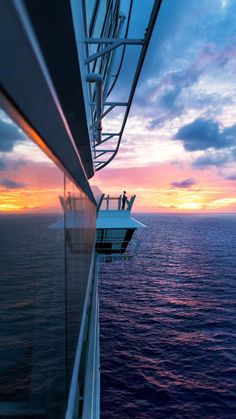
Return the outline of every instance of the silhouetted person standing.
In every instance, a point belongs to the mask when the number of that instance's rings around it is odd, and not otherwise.
[[[127,200],[126,193],[126,191],[124,191],[122,197],[122,210],[126,209],[125,208],[125,204]]]

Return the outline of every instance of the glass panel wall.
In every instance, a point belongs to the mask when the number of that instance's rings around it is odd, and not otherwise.
[[[96,207],[88,198],[81,189],[76,186],[69,178],[66,178],[65,183],[66,206],[65,219],[66,256],[66,277],[67,299],[67,331],[68,367],[68,381],[70,381],[73,364],[80,328],[80,324],[88,282],[89,272],[94,251],[96,226]]]
[[[0,276],[1,295],[0,316],[0,417],[64,418],[74,353],[79,333],[81,313],[86,285],[86,281],[94,245],[95,227],[95,207],[82,191],[73,184],[64,174],[13,122],[4,112],[0,110]],[[72,198],[67,199],[69,190]]]

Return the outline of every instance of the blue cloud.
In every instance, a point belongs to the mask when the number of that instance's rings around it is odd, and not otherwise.
[[[13,160],[3,157],[5,155],[3,154],[4,155],[0,157],[0,171],[9,170],[17,170],[22,166],[27,164],[27,160],[25,160],[20,158],[15,160]]]
[[[175,188],[188,188],[196,184],[197,182],[193,178],[189,178],[184,180],[177,182],[179,181],[175,181],[171,183],[171,186]]]
[[[228,164],[233,164],[236,160],[236,148],[234,147],[235,148],[223,149],[214,151],[212,150],[206,151],[204,155],[195,159],[192,164],[192,167],[198,169],[204,169],[213,166],[218,167],[222,167]],[[230,135],[232,132],[231,127],[225,129],[224,132],[226,131],[227,135],[231,136]],[[234,136],[233,138],[232,136],[232,142],[233,140]]]
[[[25,160],[20,158],[15,160],[14,160],[10,162],[8,162],[8,166],[9,165],[11,169],[16,170],[17,170],[21,167],[27,164],[27,160]]]
[[[219,95],[216,91],[210,94],[201,90],[191,94],[191,87],[199,81],[203,75],[213,71],[222,74],[222,69],[229,62],[233,63],[236,55],[231,45],[219,50],[214,46],[205,45],[193,62],[189,61],[188,65],[183,68],[177,69],[173,71],[165,72],[161,80],[157,81],[153,80],[153,85],[149,84],[147,88],[144,84],[145,95],[141,88],[137,96],[136,102],[142,109],[147,106],[147,96],[151,105],[149,112],[149,116],[153,117],[157,112],[159,117],[152,119],[149,123],[149,128],[152,129],[168,119],[177,117],[187,110],[191,109],[200,110],[207,110],[211,109],[212,112],[219,110],[226,105],[233,105],[233,97],[227,92],[223,95]]]
[[[196,159],[192,164],[192,166],[193,168],[202,169],[212,166],[220,167],[223,166],[228,163],[231,159],[231,155],[228,153],[221,153],[215,154],[209,153]]]
[[[20,131],[16,125],[12,123],[8,123],[1,119],[0,120],[0,152],[8,152],[12,151],[13,148],[15,143],[26,139],[26,137],[24,133]]]
[[[18,182],[8,178],[2,178],[4,179],[0,179],[0,185],[3,186],[8,189],[19,189],[26,188],[28,186],[27,184],[22,182]]]
[[[165,0],[162,4],[159,17],[154,32],[150,48],[149,60],[151,64],[151,72],[157,74],[163,74],[167,66],[171,67],[173,62],[175,65],[181,61],[193,61],[199,52],[206,43],[217,46],[219,48],[223,48],[230,43],[233,45],[232,41],[235,35],[236,2],[232,0],[222,9],[220,0],[201,0],[201,8],[196,0],[181,1]]]
[[[166,90],[160,98],[159,102],[161,106],[168,109],[171,107],[176,106],[176,102],[181,94],[183,90],[190,87],[197,81],[204,70],[204,68],[196,64],[188,66],[188,68],[176,71],[169,74],[166,79]]]
[[[136,111],[148,118],[148,128],[152,129],[160,126],[168,120],[178,117],[191,109],[196,110],[196,115],[208,115],[212,118],[221,113],[225,104],[233,104],[235,96],[234,92],[233,77],[235,70],[236,51],[234,46],[235,42],[236,18],[236,4],[233,0],[224,4],[219,0],[201,0],[201,7],[193,0],[174,2],[170,0],[165,0],[162,5],[147,56],[135,100],[137,107]],[[232,92],[227,88],[223,94],[217,91],[217,82],[223,85],[226,79],[228,84],[232,79]],[[214,92],[212,88],[208,91],[205,86],[206,80],[205,76],[216,80]],[[199,83],[199,89],[190,89]]]
[[[180,128],[174,137],[175,140],[179,140],[183,142],[184,149],[188,151],[206,150],[212,148],[217,149],[226,148],[236,144],[236,124],[230,127],[221,130],[219,123],[212,120],[208,120],[199,118],[189,124],[185,125]]]
[[[2,171],[6,169],[6,164],[3,158],[0,158],[0,171]]]

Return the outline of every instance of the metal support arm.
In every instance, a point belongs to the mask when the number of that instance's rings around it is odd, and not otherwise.
[[[99,144],[101,141],[102,122],[102,118],[103,98],[103,79],[101,75],[96,73],[90,73],[88,74],[87,75],[87,82],[95,83],[96,85],[96,123],[95,127],[97,130],[98,137],[97,140]]]
[[[84,41],[91,44],[111,44],[98,52],[94,54],[93,54],[86,59],[85,60],[85,64],[88,64],[93,61],[107,53],[118,47],[122,45],[138,45],[142,46],[144,44],[144,40],[142,39],[121,39],[103,38],[99,39],[95,38],[88,38],[88,39]]]

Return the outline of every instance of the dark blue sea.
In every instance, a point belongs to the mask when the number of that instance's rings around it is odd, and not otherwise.
[[[167,418],[236,418],[236,215],[153,215],[137,214],[136,218],[148,226],[137,233],[142,242],[138,256],[130,261],[100,264],[99,269],[101,352],[101,419],[131,418],[144,419]],[[59,219],[58,215],[0,216],[0,226],[1,310],[3,314],[1,346],[0,408],[10,401],[20,417],[26,417],[18,408],[26,409],[32,385],[36,396],[32,403],[36,408],[31,418],[41,417],[56,418],[63,417],[65,384],[63,336],[64,330],[64,248],[61,233],[47,227]],[[28,362],[30,369],[22,371],[22,365]],[[53,391],[48,394],[48,388],[52,387]]]
[[[159,215],[137,214],[136,218],[148,226],[137,234],[142,240],[139,255],[130,262],[107,263],[100,266],[100,318],[101,340],[101,419],[135,418],[139,419],[172,418],[236,418],[236,215]]]

